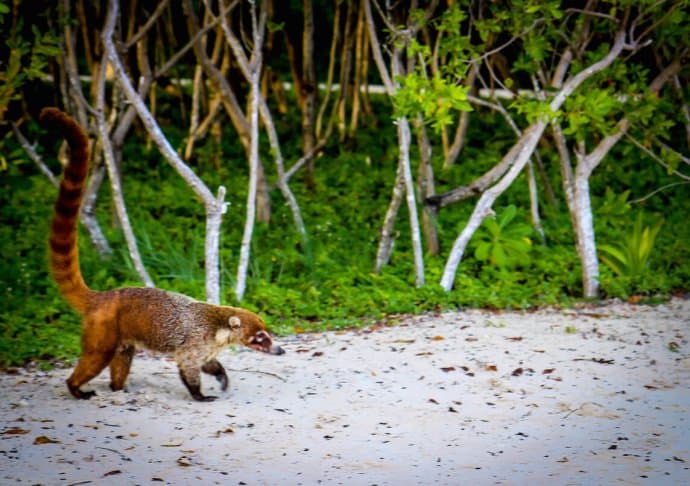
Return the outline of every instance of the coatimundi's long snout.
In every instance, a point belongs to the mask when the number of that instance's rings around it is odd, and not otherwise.
[[[252,335],[245,344],[252,349],[274,355],[281,355],[285,353],[282,347],[273,343],[271,336],[265,331],[261,330]]]

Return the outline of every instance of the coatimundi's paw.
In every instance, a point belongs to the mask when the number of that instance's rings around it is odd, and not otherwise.
[[[82,391],[78,388],[73,387],[69,387],[69,390],[74,397],[78,399],[88,400],[94,396],[96,396],[96,392],[94,391]]]
[[[194,399],[201,402],[210,402],[214,401],[219,397],[215,396],[207,396],[200,394],[192,396]]]

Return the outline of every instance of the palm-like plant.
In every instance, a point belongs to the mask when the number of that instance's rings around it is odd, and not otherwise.
[[[600,245],[599,249],[602,253],[601,258],[617,275],[633,277],[642,275],[648,270],[649,264],[649,259],[653,250],[656,238],[663,224],[663,220],[659,220],[654,226],[647,226],[643,224],[642,212],[638,214],[631,232],[627,237],[616,243],[611,245]]]
[[[533,243],[529,237],[533,229],[527,224],[514,221],[518,211],[514,205],[510,205],[495,217],[485,219],[482,226],[476,234],[479,241],[476,246],[474,254],[479,261],[488,261],[492,264],[502,268],[512,267],[519,263],[525,263],[529,261],[529,252]]]

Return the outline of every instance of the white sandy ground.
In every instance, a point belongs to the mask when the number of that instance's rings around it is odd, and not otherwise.
[[[402,319],[394,326],[377,326],[359,331],[300,335],[282,340],[287,353],[281,357],[230,349],[219,356],[232,377],[229,391],[221,393],[212,377],[204,380],[204,391],[221,395],[215,403],[193,402],[178,377],[174,363],[162,356],[137,355],[126,392],[110,392],[106,372],[89,384],[99,395],[88,402],[71,399],[63,383],[71,370],[25,371],[0,375],[0,484],[114,484],[399,484],[690,484],[690,300],[676,299],[657,307],[623,304],[530,312],[469,311]]]

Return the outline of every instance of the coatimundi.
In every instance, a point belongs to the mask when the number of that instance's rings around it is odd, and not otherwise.
[[[50,257],[52,273],[61,292],[69,303],[83,315],[82,353],[75,369],[67,381],[68,389],[75,398],[87,399],[95,395],[94,391],[83,391],[79,388],[96,376],[109,364],[112,390],[123,390],[129,372],[136,345],[172,354],[178,364],[180,376],[193,398],[200,401],[211,401],[218,397],[202,395],[200,371],[215,376],[224,391],[228,385],[227,373],[215,357],[227,344],[236,343],[270,354],[284,354],[283,349],[273,343],[262,319],[252,312],[239,308],[207,304],[183,295],[152,288],[125,288],[107,291],[93,291],[85,283],[80,270],[77,240],[77,223],[84,186],[88,171],[88,139],[83,129],[76,121],[56,108],[43,108],[40,117],[41,122],[64,136],[70,148],[70,157],[61,182],[52,222],[50,240]]]

